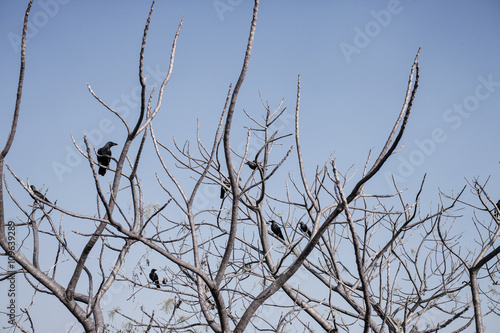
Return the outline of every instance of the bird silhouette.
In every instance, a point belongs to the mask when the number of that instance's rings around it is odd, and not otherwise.
[[[303,233],[307,234],[309,237],[309,239],[312,235],[312,233],[307,226],[307,225],[302,222],[299,222],[299,226]]]
[[[111,151],[111,147],[117,145],[116,143],[109,141],[102,147],[97,151],[97,159],[98,161],[102,166],[99,167],[99,172],[98,170],[99,175],[104,176],[106,172],[106,167],[108,167],[111,160],[112,153]]]
[[[39,199],[43,201],[45,201],[51,203],[42,193],[38,191],[34,185],[31,185],[30,187],[34,193],[35,199]]]
[[[273,220],[268,221],[271,223],[271,229],[274,234],[279,238],[284,241],[284,238],[280,228],[277,223]]]
[[[225,180],[223,181],[224,185],[221,185],[220,199],[223,199],[225,195],[226,191],[226,187],[230,188],[230,182],[227,180]]]
[[[149,275],[149,277],[156,286],[158,288],[160,288],[160,285],[158,276],[155,271],[156,271],[156,269],[152,269]]]
[[[257,167],[257,163],[253,161],[246,161],[248,162],[244,163],[250,167],[250,169],[255,170]]]

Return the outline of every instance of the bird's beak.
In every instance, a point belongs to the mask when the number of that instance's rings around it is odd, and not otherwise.
[[[119,145],[117,143],[111,142],[112,146],[114,146]]]

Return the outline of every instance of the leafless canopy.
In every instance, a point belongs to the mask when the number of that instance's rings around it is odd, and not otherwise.
[[[419,49],[412,64],[402,107],[380,153],[372,159],[371,152],[361,173],[339,170],[332,156],[311,174],[303,160],[299,131],[300,94],[301,82],[298,76],[293,133],[282,132],[280,125],[289,113],[281,101],[275,109],[262,101],[262,118],[234,108],[249,67],[260,1],[255,0],[248,41],[241,71],[235,85],[230,85],[212,141],[207,144],[198,136],[194,146],[161,143],[154,119],[160,111],[163,95],[172,73],[175,53],[183,22],[179,24],[173,40],[168,72],[160,86],[149,94],[143,69],[147,36],[154,6],[153,2],[145,27],[140,51],[139,80],[141,87],[141,103],[135,124],[128,122],[88,86],[89,91],[102,106],[121,121],[127,134],[120,146],[121,150],[108,169],[114,176],[109,188],[97,174],[96,148],[84,137],[85,146],[74,145],[88,162],[88,172],[93,175],[97,196],[96,211],[75,212],[43,199],[5,161],[15,136],[20,112],[25,63],[27,23],[32,0],[26,11],[23,33],[20,76],[11,130],[0,156],[0,247],[22,267],[19,271],[1,271],[3,280],[17,273],[26,278],[35,293],[49,294],[66,307],[86,332],[112,331],[116,320],[128,323],[129,331],[209,331],[220,332],[270,331],[333,332],[362,330],[366,332],[435,332],[445,328],[459,332],[474,323],[477,332],[483,332],[483,316],[498,315],[498,295],[492,293],[499,280],[499,207],[486,191],[486,184],[475,180],[468,184],[477,203],[462,201],[465,188],[458,194],[441,194],[442,200],[434,210],[423,213],[419,204],[425,177],[417,191],[402,191],[395,182],[392,193],[367,193],[364,188],[398,149],[410,117],[419,82]],[[153,310],[140,306],[141,313],[115,308],[106,316],[102,299],[114,283],[128,283],[131,301],[141,305],[151,293],[163,293],[164,305]],[[161,166],[156,175],[158,185],[164,192],[164,201],[154,204],[145,201],[138,170],[145,145],[151,145]],[[458,205],[472,208],[477,248],[465,250],[461,245],[461,235],[453,231],[453,225],[460,217],[455,212]],[[19,213],[15,228],[30,231],[22,246],[11,247],[8,237],[9,224],[5,221],[4,204],[17,205]],[[239,151],[231,143],[233,119],[236,112],[244,112],[247,118],[245,150]],[[56,248],[51,267],[39,263],[41,235]],[[24,331],[35,330],[28,307],[15,317],[15,325]],[[9,186],[21,186],[34,200],[30,210],[11,194]],[[159,288],[148,278],[150,259],[162,258],[164,265],[158,266]],[[65,223],[72,218],[93,226],[92,232],[76,230]],[[197,204],[207,187],[221,189],[206,205]],[[72,268],[69,281],[61,277],[59,266],[69,261]],[[141,259],[131,268],[124,268],[125,260],[132,253]],[[66,236],[77,232],[86,242],[69,244]],[[5,170],[14,181],[6,183]],[[91,250],[98,253],[97,260],[90,257]]]

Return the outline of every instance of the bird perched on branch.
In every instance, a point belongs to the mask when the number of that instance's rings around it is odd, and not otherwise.
[[[149,277],[154,284],[155,282],[156,287],[159,288],[160,288],[160,285],[158,275],[156,273],[156,269],[152,269],[149,275]]]
[[[45,201],[51,203],[42,193],[38,191],[34,185],[31,185],[30,187],[32,190],[34,194],[35,199],[39,199],[43,201]]]
[[[257,167],[258,166],[256,162],[252,161],[246,161],[248,162],[244,163],[250,167],[250,169],[255,170]]]
[[[284,241],[284,238],[280,228],[277,223],[273,220],[270,220],[269,223],[271,223],[271,229],[274,234],[279,238]]]
[[[98,149],[97,154],[97,160],[101,165],[98,172],[100,176],[104,176],[106,172],[106,167],[108,167],[111,160],[112,153],[111,152],[111,147],[117,145],[116,143],[109,141],[102,148]]]
[[[309,238],[312,236],[312,233],[307,226],[307,225],[302,222],[299,222],[299,226],[302,232],[306,234]]]
[[[230,188],[230,182],[227,180],[225,180],[223,181],[224,185],[221,185],[220,199],[223,199],[225,195],[226,191],[226,187]]]

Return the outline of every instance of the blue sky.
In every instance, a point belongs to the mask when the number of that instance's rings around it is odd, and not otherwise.
[[[370,190],[390,191],[389,175],[394,174],[402,186],[415,191],[424,173],[428,174],[424,202],[437,202],[439,188],[447,192],[460,190],[467,179],[492,177],[489,184],[490,194],[499,198],[498,127],[500,120],[500,3],[496,1],[346,1],[262,1],[249,70],[238,100],[233,144],[245,136],[243,109],[259,118],[263,111],[258,93],[274,107],[283,99],[289,113],[295,109],[297,75],[301,74],[301,138],[309,175],[333,153],[340,169],[345,170],[352,165],[361,170],[371,147],[378,154],[401,108],[411,65],[418,48],[422,46],[420,58],[421,81],[401,152],[392,158],[373,181]],[[48,196],[73,209],[92,212],[95,201],[88,164],[74,156],[70,133],[80,142],[85,132],[98,147],[108,140],[123,143],[125,133],[120,124],[88,93],[87,84],[104,100],[125,112],[127,120],[133,122],[137,114],[138,61],[141,38],[150,3],[142,1],[92,1],[47,0],[35,2],[32,8],[28,38],[25,81],[18,132],[7,161],[17,175],[40,187],[44,184],[50,188]],[[200,134],[209,143],[224,103],[229,83],[235,83],[240,71],[252,13],[252,1],[157,1],[149,32],[145,63],[149,83],[158,87],[158,79],[168,67],[170,48],[178,24],[184,16],[184,24],[179,39],[172,78],[166,89],[162,110],[156,119],[156,130],[160,140],[167,144],[195,139],[196,119],[200,120]],[[26,1],[1,1],[0,6],[0,107],[2,114],[0,137],[5,143],[14,107],[19,67],[19,54],[15,36],[20,36]],[[154,163],[144,163],[141,170],[146,181],[159,167]],[[7,177],[12,191],[28,204],[30,198],[18,188],[11,177]],[[284,131],[293,132],[293,123],[284,123]],[[156,201],[154,192],[147,196],[152,202]],[[147,149],[146,157],[154,153]]]

